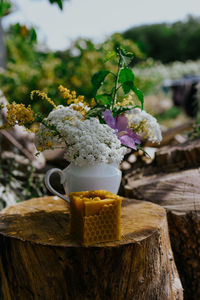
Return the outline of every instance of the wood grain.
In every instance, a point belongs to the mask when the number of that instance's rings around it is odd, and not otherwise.
[[[200,167],[195,169],[184,170],[177,172],[163,173],[159,173],[151,175],[144,175],[141,171],[141,173],[134,176],[134,174],[130,174],[126,177],[127,183],[125,187],[125,195],[128,197],[133,197],[137,199],[143,199],[154,202],[167,208],[171,208],[175,209],[175,205],[182,211],[190,209],[196,210],[200,210]]]
[[[184,289],[184,300],[195,300],[200,299],[200,209],[200,139],[197,139],[180,145],[170,146],[160,148],[156,155],[155,161],[150,165],[140,169],[134,170],[125,176],[126,183],[125,188],[125,193],[126,197],[132,197],[138,199],[143,199],[163,206],[167,211],[167,215],[171,242],[176,264]]]
[[[122,237],[121,241],[103,243],[86,247],[82,247],[72,240],[68,232],[69,226],[69,212],[67,204],[63,200],[53,197],[45,197],[30,200],[4,210],[0,217],[0,262],[1,284],[0,291],[4,300],[48,299],[56,300],[66,299],[81,300],[90,299],[94,300],[103,299],[118,300],[122,299],[141,300],[168,300],[183,299],[181,285],[174,262],[169,239],[165,210],[159,206],[148,202],[124,199],[123,203],[121,220],[122,224]]]

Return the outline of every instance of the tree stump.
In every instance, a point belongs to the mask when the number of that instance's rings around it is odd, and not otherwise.
[[[183,299],[181,285],[173,258],[169,238],[165,210],[161,207],[152,203],[127,199],[123,199],[121,220],[122,224],[122,240],[97,244],[87,247],[81,247],[69,237],[69,210],[67,204],[62,200],[56,197],[44,197],[22,202],[1,212],[0,220],[0,298],[6,300],[29,300],[34,299],[63,300],[67,299],[76,300],[159,300],[175,300]]]
[[[196,138],[196,139],[188,141],[184,143],[162,147],[155,153],[155,160],[154,164],[163,171],[178,170],[185,168],[190,168],[200,166],[200,138]]]
[[[130,174],[126,177],[127,183],[125,186],[125,197],[133,197],[136,199],[142,199],[156,203],[165,207],[173,207],[177,205],[185,210],[185,206],[189,206],[189,208],[195,210],[200,204],[200,167],[195,169],[191,169],[179,171],[177,172],[145,174],[145,171],[138,174]]]
[[[196,300],[200,299],[200,205],[198,210],[192,209],[188,209],[187,205],[185,210],[177,205],[173,207],[167,209],[167,216],[168,220],[170,237],[175,260],[180,276],[184,289],[184,300]]]
[[[190,142],[179,145],[161,148],[157,153],[155,161],[150,165],[142,169],[135,170],[125,176],[126,181],[125,192],[125,197],[133,197],[137,199],[143,199],[160,205],[167,209],[167,215],[169,227],[170,238],[176,264],[184,290],[184,300],[195,300],[200,299],[200,209],[200,170],[199,166],[200,162],[200,138]]]

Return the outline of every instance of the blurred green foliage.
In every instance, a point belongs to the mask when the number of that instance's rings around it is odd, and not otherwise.
[[[135,84],[143,91],[146,96],[149,93],[157,93],[164,79],[176,79],[189,74],[200,74],[200,60],[184,62],[174,62],[166,65],[149,58],[144,61],[144,56],[137,45],[132,40],[123,38],[121,34],[114,34],[104,42],[100,44],[94,44],[90,39],[77,39],[71,44],[70,48],[63,51],[52,52],[37,43],[37,34],[34,28],[28,28],[24,25],[15,24],[10,27],[5,34],[7,50],[7,66],[6,70],[0,69],[0,87],[9,101],[15,101],[18,103],[30,104],[30,92],[36,89],[44,91],[58,104],[64,104],[63,99],[58,92],[57,88],[60,84],[72,90],[76,90],[77,94],[84,95],[89,102],[93,96],[92,91],[91,77],[98,71],[108,69],[115,73],[117,66],[115,59],[112,56],[113,50],[119,45],[131,52],[135,54],[132,65],[135,76]],[[51,108],[47,103],[38,101],[32,104],[35,111],[39,111],[44,114],[47,114]],[[107,82],[103,88],[107,91],[113,82]],[[111,60],[107,61],[110,57]]]
[[[155,116],[158,121],[158,122],[162,122],[163,121],[175,119],[181,112],[181,109],[179,107],[173,106],[167,110],[166,111],[155,115]]]
[[[2,17],[9,13],[10,10],[12,5],[11,6],[11,2],[8,0],[0,0],[0,17]]]
[[[12,1],[8,0],[0,0],[0,17],[2,17],[8,14],[8,12],[9,14],[12,7]],[[52,4],[56,3],[60,9],[63,9],[63,4],[64,0],[47,0]]]
[[[142,54],[136,44],[129,40],[124,38],[119,34],[115,34],[102,44],[96,45],[90,40],[79,39],[74,42],[68,50],[64,51],[51,52],[47,51],[42,51],[37,42],[37,35],[34,28],[28,28],[17,24],[11,26],[6,34],[7,56],[7,69],[0,72],[0,85],[6,97],[12,102],[30,104],[30,91],[37,89],[46,92],[58,105],[64,101],[58,93],[57,88],[60,84],[85,96],[89,101],[92,97],[92,89],[91,78],[94,73],[100,70],[109,69],[114,72],[116,71],[116,64],[114,59],[105,63],[106,53],[110,53],[114,50],[116,46],[120,45],[129,51],[134,53],[137,58],[142,58]],[[48,113],[50,108],[45,102],[43,103],[31,103],[34,109],[43,113]]]
[[[124,33],[123,36],[132,40],[137,43],[142,52],[145,53],[146,57],[150,57],[156,60],[159,60],[164,63],[167,63],[179,60],[180,61],[185,61],[189,59],[195,60],[200,58],[200,17],[196,17],[188,16],[186,20],[176,22],[171,24],[167,23],[154,24],[150,25],[145,25],[131,28]]]
[[[49,0],[49,1],[51,4],[56,3],[59,7],[61,10],[63,7],[63,1],[65,0]]]

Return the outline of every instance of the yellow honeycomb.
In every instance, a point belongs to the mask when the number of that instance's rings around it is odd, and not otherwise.
[[[94,243],[109,241],[120,240],[121,234],[120,226],[121,204],[121,197],[107,191],[103,190],[98,190],[96,191],[74,192],[69,194],[70,202],[70,206],[71,216],[70,221],[70,230],[72,237],[82,244],[87,245],[96,244]]]

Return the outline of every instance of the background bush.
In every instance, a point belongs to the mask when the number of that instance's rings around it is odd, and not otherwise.
[[[154,24],[150,25],[146,25],[135,27],[128,30],[123,34],[124,38],[128,38],[137,43],[140,49],[145,55],[146,57],[150,57],[156,60],[160,60],[161,62],[166,63],[172,62],[178,60],[182,61],[186,61],[190,59],[195,60],[200,58],[200,17],[188,16],[186,20],[176,22],[171,24],[167,23]]]

